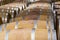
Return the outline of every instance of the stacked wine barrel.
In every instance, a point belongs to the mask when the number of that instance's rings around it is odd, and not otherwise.
[[[55,7],[56,15],[57,23],[56,21],[57,27],[57,34],[58,40],[60,40],[60,1],[56,2],[55,3]]]
[[[31,4],[29,4],[28,8],[26,3],[18,3],[18,2],[5,5],[1,6],[0,7],[0,11],[1,13],[0,14],[2,15],[1,18],[3,24],[0,26],[0,32],[1,30],[0,35],[0,40],[57,40],[56,37],[56,30],[54,30],[54,25],[53,21],[52,10],[51,12],[52,8],[51,10],[51,4],[50,3],[42,2],[44,3],[37,1],[39,2],[35,2]]]

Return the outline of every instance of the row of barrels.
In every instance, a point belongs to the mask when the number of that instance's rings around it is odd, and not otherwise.
[[[3,5],[8,4],[14,2],[26,2],[24,3],[33,2],[39,1],[42,2],[50,2],[48,3],[58,1],[60,0],[8,0],[10,1],[6,0],[0,0],[0,5]]]
[[[20,15],[23,16],[28,14],[29,15],[33,14],[33,15],[36,15],[36,14],[39,15],[40,14],[40,7],[42,9],[41,11],[43,11],[44,10],[44,12],[43,13],[46,13],[46,11],[48,12],[48,9],[51,9],[51,7],[50,4],[47,3],[35,3],[30,5],[28,8],[25,3],[22,4],[22,3],[11,3],[11,4],[3,5],[3,6],[0,6],[0,8],[1,10],[0,11],[2,12],[0,14],[1,14],[1,19],[4,16],[6,18],[8,17],[8,19],[7,19],[9,21],[11,18],[14,19],[15,17],[19,15],[20,18]],[[34,6],[36,4],[36,6]],[[29,12],[29,10],[31,11]],[[42,5],[45,4],[45,5]],[[31,6],[33,6],[31,7]],[[41,6],[43,6],[41,7]],[[47,10],[45,11],[45,10]],[[15,11],[13,12],[13,11]],[[10,17],[12,17],[10,18]],[[9,5],[9,6],[8,6]],[[36,9],[36,10],[35,9]],[[9,18],[10,18],[10,19]]]
[[[2,28],[1,28],[2,30],[1,30],[2,32],[0,32],[0,40],[58,40],[56,39],[56,30],[54,30],[54,28],[53,28],[53,21],[52,22],[50,22],[52,19],[48,19],[48,16],[50,16],[51,17],[51,15],[47,15],[46,13],[52,14],[50,12],[51,11],[51,5],[49,3],[34,3],[34,4],[29,5],[29,7],[25,6],[23,8],[26,7],[26,9],[23,9],[24,11],[23,12],[21,11],[22,10],[22,6],[20,6],[20,3],[18,4],[16,3],[15,5],[14,3],[10,4],[10,9],[8,7],[9,4],[5,6],[5,5],[3,5],[3,9],[6,9],[7,7],[10,10],[13,7],[13,10],[14,10],[14,7],[18,6],[19,9],[20,9],[19,14],[21,14],[18,16],[14,18],[12,17],[12,19],[14,21],[15,19],[16,18],[16,20],[19,20],[18,23],[16,21],[15,22],[7,23],[7,25],[5,24],[2,25]],[[22,16],[20,16],[20,15],[23,15],[23,20],[21,20],[22,18],[19,18],[22,17]],[[14,15],[11,13],[11,15]],[[43,14],[43,15],[40,15],[40,14]],[[47,21],[47,20],[50,20],[50,21]],[[26,14],[28,14],[27,16]],[[37,21],[36,19],[38,19]],[[25,4],[25,3],[23,5]],[[43,4],[45,4],[43,5]],[[34,5],[36,5],[34,6]],[[33,9],[35,9],[33,10]],[[2,8],[2,7],[1,8]],[[4,10],[5,11],[5,10]],[[43,10],[43,11],[42,10]],[[42,11],[42,12],[41,11]],[[3,13],[3,12],[2,12]],[[5,13],[6,14],[6,13]],[[51,25],[52,24],[52,25]],[[35,28],[36,28],[36,29]]]

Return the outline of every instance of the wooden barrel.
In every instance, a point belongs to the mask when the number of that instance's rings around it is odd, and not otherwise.
[[[60,8],[59,5],[60,7],[59,3],[60,5],[60,1],[56,2],[55,1],[55,6],[56,8]]]
[[[29,20],[36,19],[37,19],[38,16],[40,16],[40,14],[43,14],[44,16],[48,14],[47,12],[52,11],[48,9],[51,9],[51,5],[48,3],[35,3],[30,5],[25,9],[24,10],[24,11],[19,14],[22,15],[24,19],[28,20],[31,19]],[[43,6],[43,4],[44,4],[44,5]],[[34,5],[35,5],[35,6],[34,7]]]
[[[0,9],[5,9],[10,10],[10,9],[16,11],[18,11],[18,14],[20,10],[21,12],[26,6],[26,4],[25,3],[21,3],[17,2],[18,3],[14,2],[16,3],[12,3],[0,6]],[[8,5],[9,5],[9,6],[8,7]],[[14,9],[12,9],[12,8],[13,8]]]
[[[33,19],[34,20],[35,18],[36,20],[39,15],[40,17],[40,10],[36,8],[29,11],[31,12],[28,12],[28,9],[24,11],[19,13],[20,15],[21,16],[23,17],[19,18],[18,16],[18,20],[21,19],[21,21],[24,17],[24,20],[30,20],[28,19],[32,20]],[[46,14],[47,16],[47,14],[43,12],[44,13],[41,13],[42,14]],[[29,14],[26,14],[27,13]],[[17,18],[17,17],[16,16],[16,18]]]
[[[12,23],[7,23],[7,25],[6,28],[7,30],[12,30],[15,29],[15,27],[18,25],[18,27],[16,27],[21,29],[21,28],[34,28],[34,26],[36,22],[37,28],[39,28],[39,29],[46,29],[46,23],[47,23],[47,15],[39,15],[39,18],[38,15],[30,15],[30,16],[28,15],[28,16],[24,16],[24,19],[22,19],[22,17],[18,17],[18,18],[16,18],[18,22],[17,24],[16,21],[12,22]],[[3,25],[3,30],[4,30],[4,25]],[[44,25],[42,25],[43,23]],[[10,27],[11,24],[11,27]],[[20,19],[21,18],[21,19]],[[12,24],[13,24],[13,25]]]
[[[27,20],[32,19],[30,20],[34,19],[32,20],[36,19],[37,19],[37,18],[40,14],[38,9],[37,8],[38,11],[35,11],[35,9],[32,9],[32,11],[28,12],[28,8],[27,10],[22,11],[24,12],[19,12],[19,16],[14,18],[17,20],[23,20],[21,19],[26,20]],[[38,13],[37,14],[37,12],[38,12]],[[26,18],[27,18],[28,19],[26,19]]]
[[[59,33],[60,29],[60,1],[56,2],[55,3],[55,7],[56,9],[55,10],[57,14],[57,20],[56,18],[57,22],[56,25],[57,25],[56,29],[57,33],[57,39],[60,40],[60,31]]]
[[[35,3],[31,4],[27,7],[25,8],[27,9],[23,9],[25,10],[21,13],[19,14],[22,15],[36,15],[34,14],[38,15],[43,14],[47,14],[47,12],[51,12],[51,5],[48,3],[43,3],[39,2],[41,3]],[[34,5],[35,5],[35,6],[34,7]]]
[[[8,16],[8,22],[11,20],[9,19],[12,14],[12,11],[10,13],[10,10],[12,10],[14,11],[14,16],[13,14],[14,20],[17,14],[17,11],[19,14],[20,11],[24,9],[26,5],[25,4],[24,2],[23,4],[18,2],[16,3],[12,3],[0,6],[0,9],[4,9],[5,13],[8,9],[8,14],[9,12],[10,16]],[[9,6],[8,7],[8,5],[9,5]],[[17,8],[18,8],[18,9],[17,10]],[[20,17],[20,19],[21,19],[21,18]]]
[[[16,29],[18,30],[14,30],[3,32],[5,31],[1,32],[0,33],[0,40],[56,40],[56,33],[53,33],[56,31],[52,30],[54,31],[49,31],[46,29]]]
[[[42,29],[46,29],[47,23],[47,20],[21,20],[21,21],[9,23],[7,23],[6,28],[6,30],[11,30],[19,28],[19,29],[24,28],[29,28],[30,29],[35,28]],[[4,25],[1,26],[3,27],[2,30],[4,30]],[[51,26],[51,24],[47,24],[49,25]],[[43,24],[44,24],[44,25],[43,26]]]
[[[55,3],[55,8],[56,8],[55,10],[59,16],[60,14],[60,1],[56,2]]]
[[[57,39],[60,40],[60,31],[59,33],[60,29],[60,1],[56,2],[55,3],[55,7],[56,9],[55,10],[57,14],[57,25],[56,29],[57,33]]]
[[[13,8],[17,7],[20,8],[21,11],[23,7],[23,10],[26,6],[26,4],[24,3],[14,2],[16,3],[11,3],[4,5],[0,6],[0,8],[8,9],[7,8],[9,7],[10,9],[12,7]],[[8,5],[9,5],[10,6],[8,6]]]
[[[48,3],[44,3],[38,2],[40,3],[34,3],[30,4],[28,8],[26,9],[31,9],[32,7],[32,9],[36,8],[47,9],[51,9],[51,5]]]

